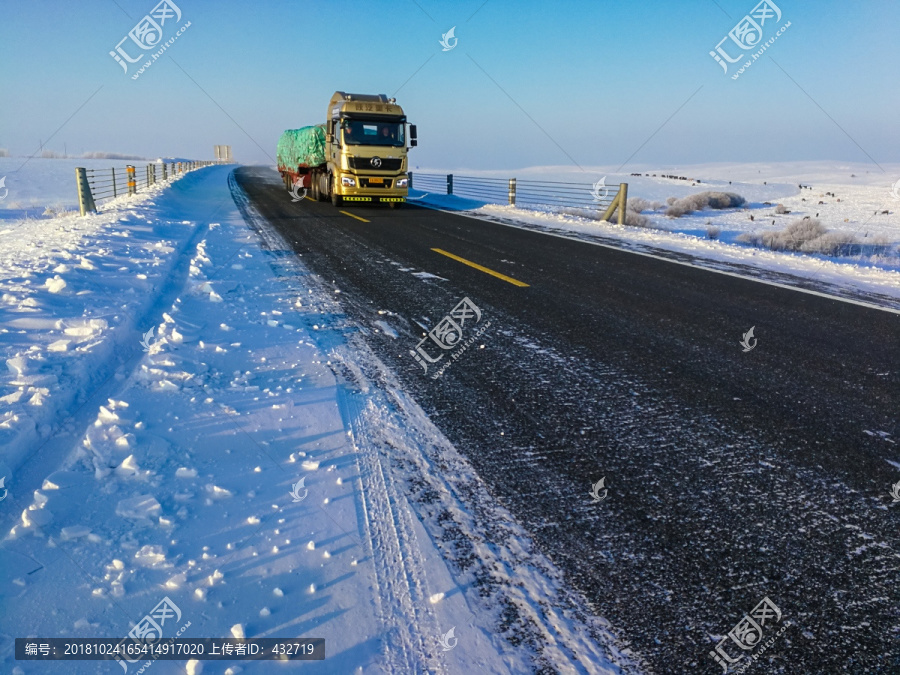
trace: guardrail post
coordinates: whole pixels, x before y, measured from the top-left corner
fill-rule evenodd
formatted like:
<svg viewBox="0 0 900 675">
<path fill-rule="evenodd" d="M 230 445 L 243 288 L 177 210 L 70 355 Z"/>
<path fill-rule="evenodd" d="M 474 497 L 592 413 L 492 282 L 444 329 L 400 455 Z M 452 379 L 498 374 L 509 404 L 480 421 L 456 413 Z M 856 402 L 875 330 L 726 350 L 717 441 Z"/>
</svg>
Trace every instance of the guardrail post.
<svg viewBox="0 0 900 675">
<path fill-rule="evenodd" d="M 624 225 L 625 219 L 625 213 L 627 206 L 627 183 L 621 183 L 620 188 L 618 192 L 611 202 L 601 220 L 608 221 L 617 208 L 619 209 L 618 220 L 618 224 Z"/>
<path fill-rule="evenodd" d="M 452 195 L 453 193 L 453 175 L 448 173 L 447 178 L 447 195 Z"/>
<path fill-rule="evenodd" d="M 93 198 L 90 186 L 86 174 L 86 169 L 81 167 L 75 167 L 80 212 L 80 216 L 85 216 L 88 211 L 95 212 L 97 211 Z"/>
<path fill-rule="evenodd" d="M 167 172 L 167 164 L 163 162 L 162 167 L 162 180 L 165 181 L 168 179 Z"/>
<path fill-rule="evenodd" d="M 112 174 L 112 182 L 113 198 L 117 197 L 117 191 L 115 173 L 115 169 L 114 166 L 111 170 Z"/>
<path fill-rule="evenodd" d="M 135 168 L 133 165 L 126 165 L 127 176 L 127 180 L 128 194 L 132 195 L 136 193 Z"/>
<path fill-rule="evenodd" d="M 516 202 L 516 179 L 512 177 L 509 181 L 509 190 L 508 194 L 509 200 L 509 205 L 515 206 Z"/>
</svg>

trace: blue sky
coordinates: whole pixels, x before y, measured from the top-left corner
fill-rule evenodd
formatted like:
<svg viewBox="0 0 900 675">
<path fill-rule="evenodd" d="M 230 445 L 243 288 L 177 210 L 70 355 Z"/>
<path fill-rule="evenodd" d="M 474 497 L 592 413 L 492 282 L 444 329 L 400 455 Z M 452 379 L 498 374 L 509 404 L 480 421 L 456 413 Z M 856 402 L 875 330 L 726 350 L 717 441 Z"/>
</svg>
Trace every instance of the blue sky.
<svg viewBox="0 0 900 675">
<path fill-rule="evenodd" d="M 313 0 L 175 0 L 183 16 L 164 25 L 164 41 L 188 21 L 192 23 L 161 58 L 135 80 L 108 53 L 159 0 L 40 0 L 5 4 L 0 29 L 0 146 L 19 156 L 37 151 L 39 140 L 56 152 L 108 151 L 155 157 L 160 155 L 209 158 L 214 144 L 232 144 L 237 161 L 272 163 L 281 130 L 323 122 L 327 103 L 334 90 L 395 95 L 420 133 L 412 165 L 499 170 L 538 165 L 636 165 L 736 161 L 820 160 L 898 162 L 900 137 L 897 131 L 900 4 L 893 0 L 868 0 L 861 2 L 775 0 L 784 16 L 766 23 L 764 40 L 789 20 L 792 26 L 736 81 L 724 73 L 708 53 L 755 5 L 757 0 L 702 0 L 630 2 L 509 0 L 328 2 Z M 444 52 L 438 40 L 455 25 L 456 48 Z"/>
</svg>

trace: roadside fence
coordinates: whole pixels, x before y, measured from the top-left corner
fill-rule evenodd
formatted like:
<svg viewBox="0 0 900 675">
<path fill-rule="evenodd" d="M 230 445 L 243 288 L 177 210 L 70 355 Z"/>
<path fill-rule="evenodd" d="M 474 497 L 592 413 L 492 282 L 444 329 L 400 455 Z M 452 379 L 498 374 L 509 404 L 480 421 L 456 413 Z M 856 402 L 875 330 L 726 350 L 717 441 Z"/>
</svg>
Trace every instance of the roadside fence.
<svg viewBox="0 0 900 675">
<path fill-rule="evenodd" d="M 409 187 L 435 194 L 455 195 L 472 198 L 490 203 L 555 208 L 579 208 L 603 213 L 601 220 L 608 220 L 618 209 L 618 222 L 623 225 L 627 200 L 627 183 L 621 183 L 618 187 L 595 184 L 494 178 L 409 172 Z"/>
<path fill-rule="evenodd" d="M 82 217 L 88 212 L 97 212 L 96 203 L 101 200 L 112 199 L 125 194 L 131 195 L 160 181 L 165 181 L 187 172 L 218 163 L 214 161 L 189 161 L 191 162 L 149 163 L 139 172 L 134 165 L 128 165 L 124 168 L 90 169 L 79 167 L 75 168 L 80 210 Z"/>
</svg>

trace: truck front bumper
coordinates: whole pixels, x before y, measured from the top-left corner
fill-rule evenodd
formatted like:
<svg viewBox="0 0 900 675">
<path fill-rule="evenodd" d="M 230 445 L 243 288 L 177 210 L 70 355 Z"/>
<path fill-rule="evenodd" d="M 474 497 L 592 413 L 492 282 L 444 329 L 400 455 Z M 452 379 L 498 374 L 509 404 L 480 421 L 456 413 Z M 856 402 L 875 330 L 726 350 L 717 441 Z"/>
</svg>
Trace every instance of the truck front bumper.
<svg viewBox="0 0 900 675">
<path fill-rule="evenodd" d="M 372 202 L 406 202 L 406 197 L 400 196 L 390 196 L 376 195 L 372 196 L 366 195 L 345 195 L 341 198 L 345 201 Z"/>
<path fill-rule="evenodd" d="M 393 176 L 376 176 L 361 174 L 343 174 L 341 178 L 345 177 L 354 179 L 356 185 L 352 186 L 344 185 L 340 186 L 341 195 L 344 201 L 353 202 L 405 202 L 408 194 L 407 186 L 399 187 L 395 185 L 398 180 L 407 178 L 406 173 Z M 385 186 L 371 186 L 368 181 L 380 183 Z"/>
</svg>

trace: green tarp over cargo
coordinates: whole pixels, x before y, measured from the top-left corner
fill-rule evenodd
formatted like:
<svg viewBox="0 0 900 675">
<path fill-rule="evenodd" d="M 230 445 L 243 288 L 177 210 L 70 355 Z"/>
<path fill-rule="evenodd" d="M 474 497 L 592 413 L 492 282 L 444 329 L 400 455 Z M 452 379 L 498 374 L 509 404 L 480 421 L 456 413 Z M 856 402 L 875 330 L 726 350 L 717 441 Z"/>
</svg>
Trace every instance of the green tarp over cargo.
<svg viewBox="0 0 900 675">
<path fill-rule="evenodd" d="M 325 164 L 325 136 L 324 125 L 318 125 L 305 127 L 298 129 L 286 130 L 280 137 L 277 147 L 277 160 L 280 169 L 288 169 L 295 170 L 299 167 L 313 167 Z"/>
</svg>

